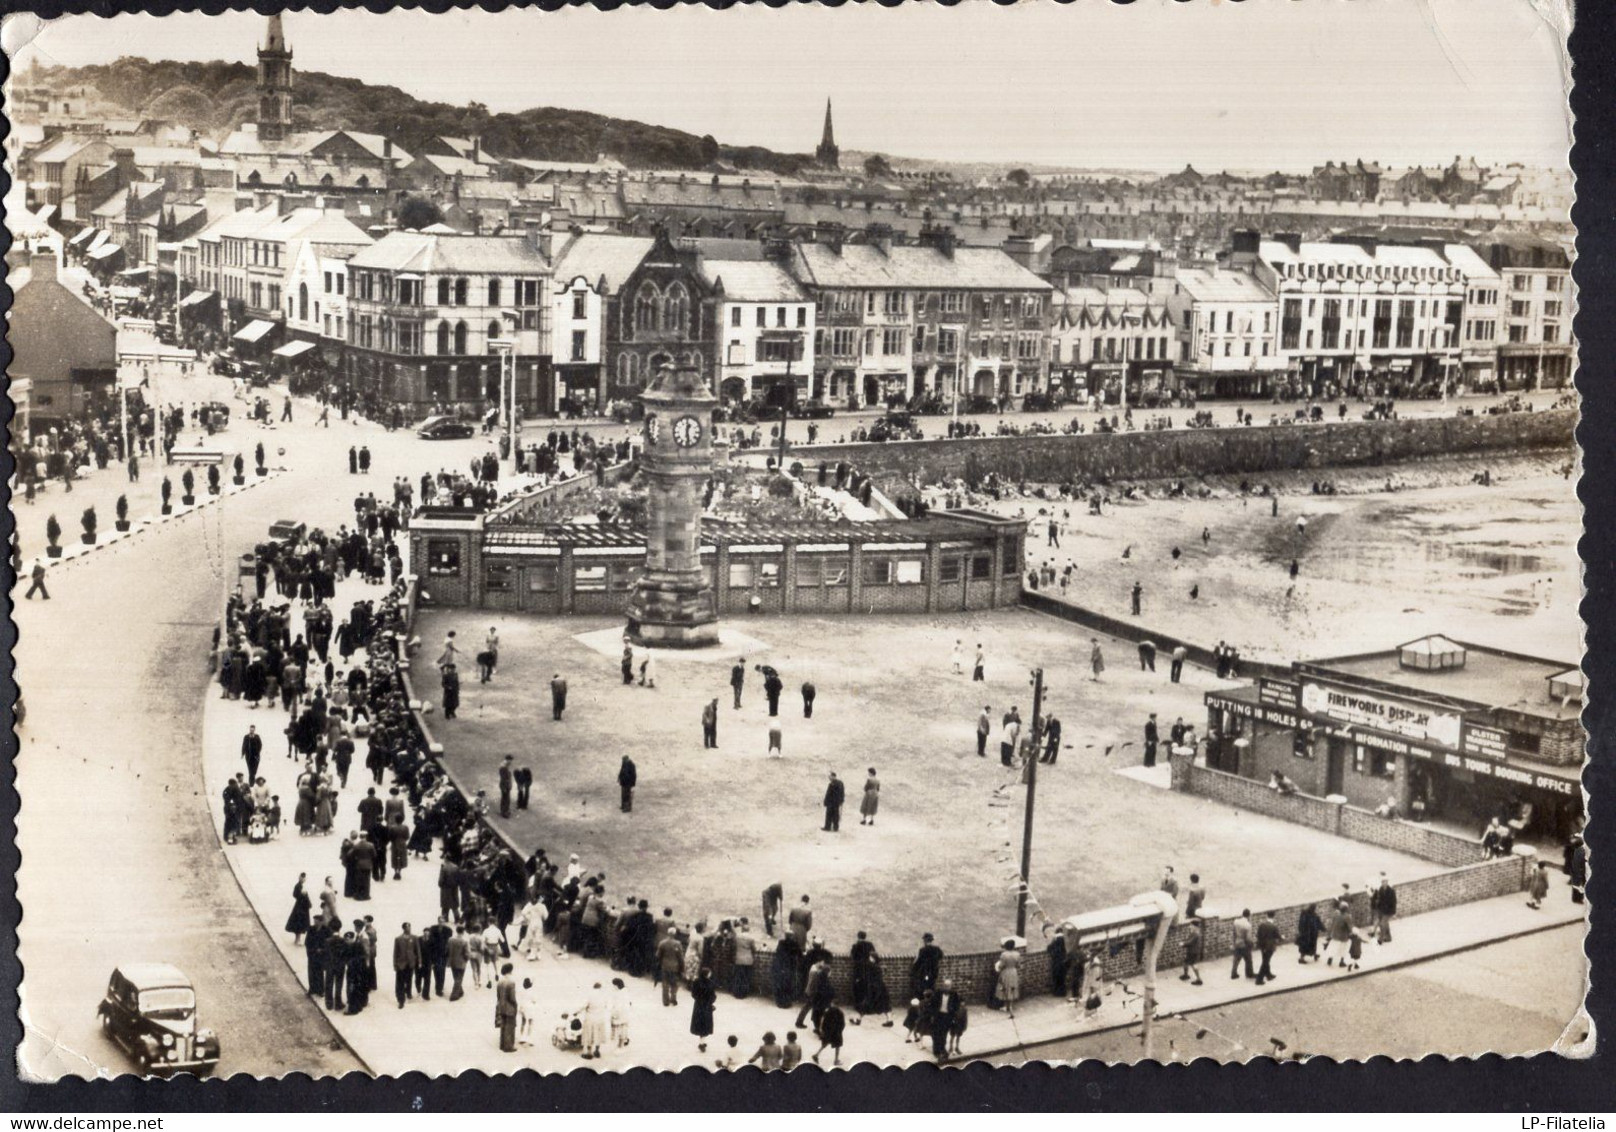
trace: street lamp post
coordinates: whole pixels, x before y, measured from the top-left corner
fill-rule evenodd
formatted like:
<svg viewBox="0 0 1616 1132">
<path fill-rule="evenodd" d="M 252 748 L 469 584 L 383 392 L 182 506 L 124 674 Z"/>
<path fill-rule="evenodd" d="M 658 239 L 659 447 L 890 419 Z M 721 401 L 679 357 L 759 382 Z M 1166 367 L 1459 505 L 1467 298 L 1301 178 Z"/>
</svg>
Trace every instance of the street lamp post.
<svg viewBox="0 0 1616 1132">
<path fill-rule="evenodd" d="M 1044 688 L 1044 674 L 1042 667 L 1032 670 L 1032 680 L 1034 691 L 1031 742 L 1026 767 L 1026 791 L 1023 839 L 1015 935 L 1025 938 L 1027 911 L 1030 886 L 1030 871 L 1040 738 L 1043 724 L 1041 713 Z"/>
</svg>

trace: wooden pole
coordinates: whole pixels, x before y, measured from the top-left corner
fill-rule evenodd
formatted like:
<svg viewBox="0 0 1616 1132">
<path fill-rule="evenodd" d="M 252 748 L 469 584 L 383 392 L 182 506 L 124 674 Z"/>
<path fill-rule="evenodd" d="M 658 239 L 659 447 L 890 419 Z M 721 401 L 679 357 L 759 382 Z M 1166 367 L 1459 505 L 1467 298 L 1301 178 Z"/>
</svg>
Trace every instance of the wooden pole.
<svg viewBox="0 0 1616 1132">
<path fill-rule="evenodd" d="M 1030 875 L 1039 747 L 1042 727 L 1041 712 L 1044 685 L 1042 668 L 1033 669 L 1034 694 L 1030 749 L 1027 765 L 1027 787 L 1025 803 L 1023 839 L 1016 923 L 1016 935 L 1025 937 Z"/>
</svg>

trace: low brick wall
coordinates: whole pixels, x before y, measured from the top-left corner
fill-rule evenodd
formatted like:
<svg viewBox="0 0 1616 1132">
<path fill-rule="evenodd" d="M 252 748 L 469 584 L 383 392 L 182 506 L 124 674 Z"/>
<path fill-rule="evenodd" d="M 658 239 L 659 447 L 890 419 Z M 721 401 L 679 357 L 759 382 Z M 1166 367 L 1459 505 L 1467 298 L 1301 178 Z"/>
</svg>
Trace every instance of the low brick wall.
<svg viewBox="0 0 1616 1132">
<path fill-rule="evenodd" d="M 1382 817 L 1365 810 L 1303 793 L 1281 794 L 1259 781 L 1194 764 L 1189 757 L 1171 756 L 1172 788 L 1350 839 L 1391 849 L 1453 868 L 1475 864 L 1485 859 L 1480 843 L 1419 823 Z"/>
<path fill-rule="evenodd" d="M 1019 604 L 1029 609 L 1079 625 L 1086 629 L 1136 644 L 1147 639 L 1158 645 L 1159 658 L 1165 661 L 1168 654 L 1181 645 L 1186 648 L 1186 658 L 1189 663 L 1212 669 L 1216 668 L 1217 660 L 1210 648 L 1151 628 L 1136 621 L 1113 617 L 1049 595 L 1022 587 Z M 1243 679 L 1263 676 L 1288 680 L 1294 676 L 1290 665 L 1270 663 L 1243 657 L 1239 659 L 1238 676 Z"/>
<path fill-rule="evenodd" d="M 954 477 L 973 481 L 991 473 L 1010 480 L 1051 483 L 1195 478 L 1199 476 L 1276 473 L 1335 467 L 1377 466 L 1461 454 L 1501 453 L 1572 447 L 1578 414 L 1574 409 L 1492 416 L 1420 418 L 1385 421 L 1352 421 L 1310 425 L 1230 427 L 1201 430 L 926 440 L 796 447 L 792 455 L 807 467 L 844 460 L 871 477 L 894 476 L 929 484 Z"/>
</svg>

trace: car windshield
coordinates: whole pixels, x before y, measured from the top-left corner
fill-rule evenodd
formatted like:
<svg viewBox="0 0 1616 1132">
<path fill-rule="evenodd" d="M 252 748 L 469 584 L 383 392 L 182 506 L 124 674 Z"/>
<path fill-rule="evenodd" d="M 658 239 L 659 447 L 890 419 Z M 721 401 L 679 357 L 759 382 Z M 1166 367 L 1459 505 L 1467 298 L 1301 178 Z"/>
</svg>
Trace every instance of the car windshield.
<svg viewBox="0 0 1616 1132">
<path fill-rule="evenodd" d="M 195 999 L 193 990 L 187 987 L 172 987 L 144 990 L 139 993 L 139 1008 L 142 1015 L 176 1018 L 183 1017 L 195 1009 Z"/>
</svg>

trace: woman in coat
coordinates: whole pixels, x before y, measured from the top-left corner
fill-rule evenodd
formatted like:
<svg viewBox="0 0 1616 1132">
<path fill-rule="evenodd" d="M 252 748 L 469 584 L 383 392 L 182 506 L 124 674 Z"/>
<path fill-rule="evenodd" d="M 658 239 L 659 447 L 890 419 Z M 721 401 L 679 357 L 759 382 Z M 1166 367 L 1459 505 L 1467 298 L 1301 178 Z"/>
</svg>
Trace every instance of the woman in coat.
<svg viewBox="0 0 1616 1132">
<path fill-rule="evenodd" d="M 1298 921 L 1296 939 L 1299 956 L 1299 963 L 1304 963 L 1311 959 L 1316 961 L 1318 957 L 1317 947 L 1319 938 L 1325 928 L 1325 923 L 1317 910 L 1311 905 L 1301 911 Z"/>
<path fill-rule="evenodd" d="M 714 1005 L 716 1001 L 716 994 L 710 969 L 702 968 L 690 989 L 693 1002 L 690 1028 L 690 1032 L 698 1038 L 698 1051 L 706 1052 L 706 1039 L 714 1032 Z"/>
<path fill-rule="evenodd" d="M 331 833 L 337 794 L 326 781 L 319 779 L 315 787 L 316 797 L 314 816 L 314 824 L 316 832 L 326 834 Z"/>
<path fill-rule="evenodd" d="M 1092 673 L 1091 680 L 1098 681 L 1105 667 L 1102 651 L 1097 639 L 1091 639 L 1091 652 L 1090 661 Z"/>
<path fill-rule="evenodd" d="M 601 983 L 595 982 L 584 1005 L 576 1014 L 582 1022 L 582 1035 L 581 1040 L 582 1056 L 586 1059 L 599 1058 L 606 1041 L 610 1019 L 609 1006 Z"/>
<path fill-rule="evenodd" d="M 1013 1007 L 1020 997 L 1020 977 L 1019 970 L 1020 956 L 1011 940 L 1007 942 L 995 966 L 997 976 L 995 997 L 1007 1012 L 1013 1015 Z"/>
<path fill-rule="evenodd" d="M 300 782 L 298 786 L 298 802 L 295 810 L 294 819 L 300 833 L 305 835 L 309 833 L 315 824 L 316 796 L 314 783 L 311 778 Z"/>
<path fill-rule="evenodd" d="M 294 945 L 299 944 L 303 935 L 310 930 L 312 902 L 305 888 L 306 874 L 301 872 L 293 890 L 293 907 L 284 929 L 294 935 Z"/>
<path fill-rule="evenodd" d="M 863 796 L 860 807 L 861 819 L 861 825 L 873 825 L 879 802 L 880 785 L 875 768 L 871 767 L 868 771 L 868 776 L 864 786 Z"/>
<path fill-rule="evenodd" d="M 882 1026 L 889 1028 L 895 1024 L 891 1016 L 891 1003 L 889 991 L 885 983 L 879 957 L 872 953 L 869 957 L 864 969 L 864 1003 L 859 1007 L 860 1015 L 858 1022 L 862 1024 L 863 1015 L 883 1016 Z"/>
<path fill-rule="evenodd" d="M 1537 864 L 1529 879 L 1529 894 L 1528 907 L 1535 909 L 1540 908 L 1549 891 L 1549 883 L 1546 868 L 1546 863 L 1540 860 Z"/>
</svg>

